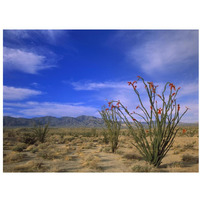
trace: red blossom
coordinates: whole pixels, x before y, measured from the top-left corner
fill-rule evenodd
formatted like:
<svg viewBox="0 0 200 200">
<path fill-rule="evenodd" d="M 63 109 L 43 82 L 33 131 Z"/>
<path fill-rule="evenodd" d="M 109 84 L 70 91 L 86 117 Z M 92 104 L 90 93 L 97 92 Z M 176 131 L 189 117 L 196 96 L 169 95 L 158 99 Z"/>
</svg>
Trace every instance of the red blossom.
<svg viewBox="0 0 200 200">
<path fill-rule="evenodd" d="M 153 82 L 148 82 L 150 86 L 150 90 L 151 89 L 154 87 Z"/>
<path fill-rule="evenodd" d="M 114 107 L 116 106 L 112 105 L 111 109 L 116 108 Z"/>
<path fill-rule="evenodd" d="M 181 88 L 180 86 L 177 90 L 181 89 Z"/>
<path fill-rule="evenodd" d="M 132 83 L 133 82 L 128 82 L 128 85 L 131 85 Z"/>
<path fill-rule="evenodd" d="M 108 102 L 109 108 L 110 106 L 112 103 L 113 102 Z"/>
<path fill-rule="evenodd" d="M 139 108 L 139 104 L 136 108 L 137 110 Z"/>
<path fill-rule="evenodd" d="M 185 132 L 186 133 L 187 130 L 185 129 L 182 130 L 184 135 Z"/>
<path fill-rule="evenodd" d="M 176 94 L 174 93 L 171 95 L 174 96 Z"/>
<path fill-rule="evenodd" d="M 132 87 L 134 88 L 135 91 L 137 87 L 137 86 Z"/>
<path fill-rule="evenodd" d="M 138 82 L 136 81 L 135 81 L 131 84 L 133 85 Z"/>
<path fill-rule="evenodd" d="M 172 84 L 174 83 L 170 83 L 169 86 L 170 86 L 170 90 L 174 89 L 175 90 L 176 90 L 174 85 Z"/>
<path fill-rule="evenodd" d="M 134 121 L 136 121 L 136 119 L 134 118 L 131 119 Z"/>
<path fill-rule="evenodd" d="M 152 106 L 150 106 L 151 111 L 152 110 Z"/>
<path fill-rule="evenodd" d="M 180 109 L 180 105 L 178 103 L 178 112 Z"/>
<path fill-rule="evenodd" d="M 162 108 L 158 109 L 158 114 L 161 114 L 162 109 L 160 109 Z"/>
<path fill-rule="evenodd" d="M 105 110 L 109 110 L 107 107 Z"/>
<path fill-rule="evenodd" d="M 140 76 L 136 76 L 140 79 L 142 77 Z"/>
</svg>

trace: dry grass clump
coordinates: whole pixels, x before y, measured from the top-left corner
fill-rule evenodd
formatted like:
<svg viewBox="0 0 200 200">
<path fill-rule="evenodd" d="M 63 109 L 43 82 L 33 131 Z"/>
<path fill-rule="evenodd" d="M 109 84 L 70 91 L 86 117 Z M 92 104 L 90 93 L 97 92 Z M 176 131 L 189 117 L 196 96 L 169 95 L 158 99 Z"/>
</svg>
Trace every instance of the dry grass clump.
<svg viewBox="0 0 200 200">
<path fill-rule="evenodd" d="M 19 153 L 13 152 L 12 152 L 8 154 L 4 157 L 4 162 L 8 163 L 11 162 L 19 162 L 23 160 L 26 156 L 26 154 Z"/>
<path fill-rule="evenodd" d="M 18 172 L 40 172 L 45 171 L 46 167 L 45 169 L 44 165 L 42 161 L 29 161 L 24 164 L 18 165 L 14 167 L 13 171 Z"/>
<path fill-rule="evenodd" d="M 153 171 L 153 168 L 150 166 L 148 166 L 136 165 L 132 167 L 132 171 L 135 172 L 149 172 Z"/>
<path fill-rule="evenodd" d="M 129 160 L 143 160 L 143 158 L 142 157 L 135 154 L 132 154 L 128 153 L 130 154 L 125 154 L 123 157 Z"/>
<path fill-rule="evenodd" d="M 87 167 L 91 169 L 99 169 L 99 168 L 98 164 L 100 160 L 99 157 L 92 155 L 87 155 L 89 156 L 85 157 L 82 163 L 83 168 L 84 167 Z"/>
<path fill-rule="evenodd" d="M 17 144 L 16 146 L 14 146 L 12 150 L 14 151 L 21 152 L 25 149 L 27 148 L 27 144 L 23 143 L 21 143 Z"/>
<path fill-rule="evenodd" d="M 199 162 L 199 158 L 195 156 L 192 156 L 188 154 L 187 155 L 183 155 L 182 157 L 182 161 L 185 163 L 194 164 L 198 164 Z"/>
<path fill-rule="evenodd" d="M 49 160 L 60 159 L 62 155 L 61 153 L 53 149 L 45 149 L 47 150 L 39 151 L 37 154 L 37 156 L 42 158 L 46 160 Z"/>
</svg>

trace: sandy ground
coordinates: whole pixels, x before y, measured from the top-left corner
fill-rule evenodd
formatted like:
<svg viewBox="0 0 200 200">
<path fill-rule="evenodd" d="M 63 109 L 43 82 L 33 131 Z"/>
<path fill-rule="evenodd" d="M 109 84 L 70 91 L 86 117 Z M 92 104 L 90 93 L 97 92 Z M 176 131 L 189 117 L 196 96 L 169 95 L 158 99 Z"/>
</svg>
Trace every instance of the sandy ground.
<svg viewBox="0 0 200 200">
<path fill-rule="evenodd" d="M 62 137 L 62 141 L 58 141 L 60 136 L 53 137 L 46 142 L 42 144 L 27 145 L 21 152 L 13 151 L 13 149 L 18 143 L 14 137 L 4 138 L 4 163 L 3 168 L 4 172 L 198 172 L 199 168 L 198 162 L 199 154 L 199 139 L 197 134 L 191 137 L 185 135 L 183 136 L 177 136 L 173 146 L 163 160 L 159 168 L 155 168 L 147 164 L 140 155 L 136 148 L 131 144 L 133 141 L 131 136 L 120 136 L 119 146 L 116 153 L 111 153 L 109 144 L 102 143 L 103 137 L 98 137 L 68 136 Z"/>
</svg>

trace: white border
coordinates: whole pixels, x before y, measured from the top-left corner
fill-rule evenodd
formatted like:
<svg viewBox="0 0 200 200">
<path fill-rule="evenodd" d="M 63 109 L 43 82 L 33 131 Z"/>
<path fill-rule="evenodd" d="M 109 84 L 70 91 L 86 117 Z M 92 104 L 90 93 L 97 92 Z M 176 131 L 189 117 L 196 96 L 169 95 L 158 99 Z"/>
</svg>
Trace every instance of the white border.
<svg viewBox="0 0 200 200">
<path fill-rule="evenodd" d="M 2 39 L 2 30 L 5 29 L 199 29 L 199 23 L 200 15 L 198 1 L 193 0 L 187 1 L 183 0 L 179 1 L 142 0 L 138 1 L 130 0 L 103 0 L 99 1 L 89 0 L 76 0 L 72 1 L 62 0 L 53 1 L 41 0 L 28 1 L 22 0 L 5 0 L 0 2 L 1 35 L 1 46 L 3 48 Z M 26 173 L 2 173 L 2 143 L 3 143 L 1 134 L 1 167 L 0 179 L 1 199 L 21 199 L 19 200 L 36 199 L 98 199 L 102 200 L 107 199 L 160 199 L 164 200 L 175 199 L 200 199 L 198 187 L 200 178 L 199 173 L 155 173 L 151 174 L 133 173 L 87 173 L 83 174 L 79 173 Z M 2 94 L 3 82 L 3 76 L 1 76 L 1 84 L 0 89 Z M 2 121 L 3 111 L 1 111 L 1 132 L 2 134 Z M 3 63 L 2 48 L 1 48 L 1 66 Z M 2 96 L 1 97 L 1 108 L 3 107 L 2 102 Z"/>
</svg>

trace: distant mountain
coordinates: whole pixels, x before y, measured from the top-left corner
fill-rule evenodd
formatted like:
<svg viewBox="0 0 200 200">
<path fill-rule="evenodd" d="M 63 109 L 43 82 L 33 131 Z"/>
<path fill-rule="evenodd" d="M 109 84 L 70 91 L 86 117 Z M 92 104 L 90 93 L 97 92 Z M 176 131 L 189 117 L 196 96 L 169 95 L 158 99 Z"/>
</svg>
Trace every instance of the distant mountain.
<svg viewBox="0 0 200 200">
<path fill-rule="evenodd" d="M 64 117 L 58 118 L 50 116 L 40 117 L 30 118 L 32 119 L 24 118 L 16 118 L 8 116 L 4 116 L 3 119 L 3 126 L 6 127 L 33 127 L 35 123 L 36 124 L 40 124 L 43 125 L 49 123 L 51 127 L 102 127 L 104 124 L 103 120 L 100 118 L 89 116 L 81 115 L 83 116 L 75 117 L 77 118 L 71 117 Z"/>
<path fill-rule="evenodd" d="M 32 119 L 24 118 L 16 118 L 8 116 L 4 116 L 3 119 L 3 126 L 6 127 L 33 127 L 35 123 L 36 124 L 40 124 L 43 125 L 49 123 L 51 127 L 100 127 L 104 126 L 104 123 L 102 119 L 96 117 L 83 115 L 75 118 L 73 117 L 64 117 L 58 118 L 50 116 L 40 117 L 30 118 Z M 180 122 L 179 125 L 180 126 L 198 126 L 198 123 L 184 123 Z M 146 123 L 142 122 L 143 125 L 147 125 Z M 125 127 L 125 123 L 121 126 Z"/>
</svg>

